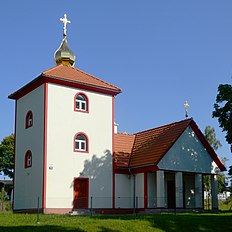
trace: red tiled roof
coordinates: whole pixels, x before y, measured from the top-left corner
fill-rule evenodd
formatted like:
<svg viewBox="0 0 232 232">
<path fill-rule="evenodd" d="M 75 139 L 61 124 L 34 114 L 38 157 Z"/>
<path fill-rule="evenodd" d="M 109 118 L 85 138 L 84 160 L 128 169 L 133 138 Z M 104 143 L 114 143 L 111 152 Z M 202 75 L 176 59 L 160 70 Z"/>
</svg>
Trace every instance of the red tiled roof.
<svg viewBox="0 0 232 232">
<path fill-rule="evenodd" d="M 193 119 L 188 119 L 182 121 L 173 123 L 156 128 L 148 130 L 134 134 L 133 141 L 129 135 L 122 137 L 115 134 L 115 142 L 117 149 L 114 150 L 114 153 L 118 160 L 114 160 L 117 167 L 128 167 L 132 168 L 151 165 L 156 166 L 163 157 L 186 129 L 189 125 L 193 129 L 196 134 L 208 152 L 221 170 L 225 170 L 224 166 L 221 162 L 212 148 L 204 137 L 204 136 L 199 129 Z M 125 161 L 122 166 L 121 159 Z M 124 144 L 119 145 L 120 141 Z M 127 153 L 126 159 L 124 153 Z M 123 158 L 120 157 L 122 153 Z"/>
<path fill-rule="evenodd" d="M 135 142 L 132 153 L 130 164 L 131 167 L 135 166 L 153 164 L 157 164 L 166 153 L 180 136 L 188 126 L 192 119 L 188 119 L 159 127 L 134 134 L 136 135 Z"/>
<path fill-rule="evenodd" d="M 81 84 L 93 86 L 107 89 L 119 92 L 121 92 L 121 89 L 100 79 L 95 77 L 76 68 L 71 66 L 68 66 L 60 64 L 60 65 L 54 67 L 43 72 L 41 74 L 49 77 L 53 77 L 64 80 L 81 83 Z"/>
<path fill-rule="evenodd" d="M 8 96 L 11 99 L 18 99 L 46 82 L 49 82 L 67 86 L 71 86 L 71 87 L 84 89 L 92 91 L 100 92 L 113 95 L 118 95 L 121 91 L 121 89 L 100 79 L 95 77 L 80 70 L 74 67 L 61 64 L 54 67 L 43 72 L 36 78 L 15 92 Z"/>
<path fill-rule="evenodd" d="M 115 140 L 114 145 L 114 160 L 117 164 L 118 166 L 123 167 L 128 167 L 129 163 L 129 159 L 131 155 L 131 152 L 133 147 L 135 136 L 136 135 L 126 134 L 122 133 L 124 134 L 115 134 L 114 137 Z"/>
</svg>

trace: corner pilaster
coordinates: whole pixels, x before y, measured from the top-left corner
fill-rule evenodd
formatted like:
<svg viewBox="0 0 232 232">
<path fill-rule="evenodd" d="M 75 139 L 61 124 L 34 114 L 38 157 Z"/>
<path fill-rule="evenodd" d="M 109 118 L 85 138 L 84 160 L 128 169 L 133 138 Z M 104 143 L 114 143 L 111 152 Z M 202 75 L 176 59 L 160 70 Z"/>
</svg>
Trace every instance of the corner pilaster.
<svg viewBox="0 0 232 232">
<path fill-rule="evenodd" d="M 165 206 L 165 202 L 164 185 L 164 171 L 160 170 L 158 170 L 156 174 L 157 182 L 157 207 L 160 208 L 164 208 Z"/>
</svg>

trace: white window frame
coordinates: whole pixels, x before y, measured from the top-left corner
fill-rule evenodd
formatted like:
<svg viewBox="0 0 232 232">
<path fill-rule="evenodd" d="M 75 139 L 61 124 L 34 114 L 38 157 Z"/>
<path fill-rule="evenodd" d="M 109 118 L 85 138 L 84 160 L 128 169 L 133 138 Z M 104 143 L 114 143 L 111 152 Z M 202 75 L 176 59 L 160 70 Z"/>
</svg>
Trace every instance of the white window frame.
<svg viewBox="0 0 232 232">
<path fill-rule="evenodd" d="M 76 135 L 75 138 L 75 148 L 74 146 L 75 151 L 88 152 L 88 149 L 87 145 L 88 146 L 87 142 L 88 140 L 86 136 L 87 135 L 82 134 L 84 133 L 80 133 Z M 79 136 L 81 136 L 79 135 L 83 136 L 83 139 L 77 138 Z"/>
<path fill-rule="evenodd" d="M 85 101 L 83 100 L 76 99 L 76 109 L 79 110 L 83 111 L 87 111 L 87 104 L 85 99 Z M 79 103 L 79 107 L 78 109 L 77 103 Z M 81 107 L 84 106 L 83 108 Z"/>
<path fill-rule="evenodd" d="M 83 93 L 77 93 L 75 96 L 75 110 L 77 111 L 86 112 L 88 113 L 89 108 L 88 103 L 89 105 L 87 96 Z M 82 99 L 78 99 L 79 95 L 81 97 L 79 98 L 84 98 Z"/>
</svg>

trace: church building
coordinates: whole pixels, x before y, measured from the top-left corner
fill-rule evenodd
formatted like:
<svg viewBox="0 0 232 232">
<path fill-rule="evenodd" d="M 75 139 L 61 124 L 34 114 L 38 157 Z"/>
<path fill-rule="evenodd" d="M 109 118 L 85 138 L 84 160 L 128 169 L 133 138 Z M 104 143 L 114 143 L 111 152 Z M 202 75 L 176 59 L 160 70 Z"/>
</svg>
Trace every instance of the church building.
<svg viewBox="0 0 232 232">
<path fill-rule="evenodd" d="M 15 100 L 15 162 L 14 185 L 13 208 L 15 212 L 32 212 L 39 208 L 42 213 L 67 213 L 80 210 L 90 210 L 97 213 L 125 213 L 155 210 L 165 210 L 178 209 L 183 210 L 204 209 L 204 175 L 211 175 L 212 193 L 212 205 L 214 209 L 218 209 L 217 194 L 217 177 L 212 171 L 212 164 L 216 165 L 221 171 L 226 169 L 205 138 L 193 119 L 187 119 L 134 134 L 118 133 L 114 118 L 114 107 L 115 95 L 122 93 L 120 88 L 74 67 L 75 56 L 68 46 L 66 28 L 68 21 L 66 15 L 60 20 L 64 23 L 63 39 L 60 46 L 54 55 L 56 66 L 44 71 L 30 82 L 8 97 Z"/>
</svg>

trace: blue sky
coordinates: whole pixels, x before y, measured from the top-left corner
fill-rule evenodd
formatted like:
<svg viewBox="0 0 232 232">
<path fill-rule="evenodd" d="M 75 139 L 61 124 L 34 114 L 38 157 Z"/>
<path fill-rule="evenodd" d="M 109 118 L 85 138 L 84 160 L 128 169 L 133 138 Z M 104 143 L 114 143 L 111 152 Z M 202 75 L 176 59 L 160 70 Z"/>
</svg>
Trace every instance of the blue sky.
<svg viewBox="0 0 232 232">
<path fill-rule="evenodd" d="M 0 140 L 14 131 L 14 101 L 7 99 L 8 95 L 38 76 L 41 72 L 54 66 L 53 54 L 62 41 L 62 25 L 59 20 L 66 12 L 72 23 L 68 25 L 67 36 L 69 45 L 76 55 L 76 67 L 115 85 L 122 88 L 123 92 L 116 97 L 115 112 L 115 118 L 119 126 L 119 131 L 131 133 L 140 131 L 184 119 L 185 115 L 184 103 L 187 99 L 190 105 L 189 116 L 193 118 L 203 132 L 206 125 L 214 126 L 217 136 L 224 146 L 217 152 L 220 157 L 228 157 L 227 167 L 232 164 L 231 153 L 216 119 L 212 119 L 212 113 L 219 83 L 232 83 L 232 0 L 178 0 L 174 1 L 168 0 L 71 0 L 49 0 L 31 1 L 27 0 L 15 1 L 1 1 L 1 24 L 0 39 L 1 49 L 0 62 L 1 72 L 0 105 L 1 112 L 0 123 Z"/>
</svg>

